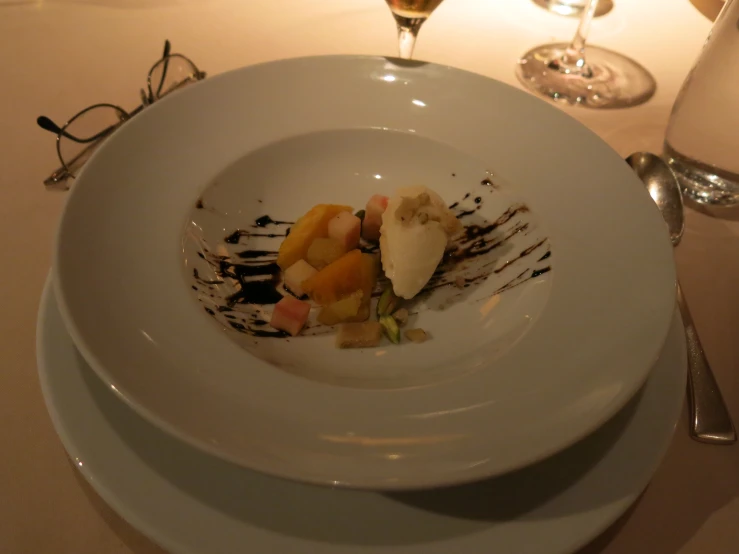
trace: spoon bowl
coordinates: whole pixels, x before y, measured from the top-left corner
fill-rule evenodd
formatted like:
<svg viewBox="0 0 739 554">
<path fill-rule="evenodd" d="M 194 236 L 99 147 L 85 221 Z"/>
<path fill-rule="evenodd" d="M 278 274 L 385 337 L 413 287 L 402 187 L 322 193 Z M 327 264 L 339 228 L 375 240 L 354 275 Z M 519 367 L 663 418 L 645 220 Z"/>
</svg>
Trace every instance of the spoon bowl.
<svg viewBox="0 0 739 554">
<path fill-rule="evenodd" d="M 644 183 L 652 198 L 657 205 L 668 227 L 669 234 L 674 247 L 680 242 L 684 229 L 684 207 L 681 192 L 676 178 L 669 166 L 657 155 L 646 152 L 636 152 L 629 156 L 626 161 Z"/>
<path fill-rule="evenodd" d="M 694 323 L 680 286 L 679 281 L 676 285 L 677 301 L 685 327 L 688 355 L 688 394 L 690 418 L 690 434 L 697 441 L 723 445 L 735 443 L 737 438 L 731 418 L 703 349 Z M 677 246 L 682 236 L 684 228 L 684 209 L 682 197 L 676 176 L 665 162 L 659 156 L 646 152 L 638 152 L 629 156 L 626 161 L 632 168 L 643 182 L 660 211 L 666 223 L 673 246 Z"/>
</svg>

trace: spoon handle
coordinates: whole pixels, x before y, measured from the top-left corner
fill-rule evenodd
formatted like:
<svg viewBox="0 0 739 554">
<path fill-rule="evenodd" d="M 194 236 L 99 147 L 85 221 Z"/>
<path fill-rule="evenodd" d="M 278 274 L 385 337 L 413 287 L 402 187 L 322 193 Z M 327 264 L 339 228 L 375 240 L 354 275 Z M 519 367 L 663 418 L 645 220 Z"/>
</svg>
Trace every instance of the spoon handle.
<svg viewBox="0 0 739 554">
<path fill-rule="evenodd" d="M 737 436 L 729 414 L 716 381 L 704 352 L 694 323 L 679 283 L 677 283 L 677 298 L 685 329 L 688 349 L 688 397 L 690 413 L 690 435 L 697 441 L 716 444 L 730 444 L 736 442 Z"/>
</svg>

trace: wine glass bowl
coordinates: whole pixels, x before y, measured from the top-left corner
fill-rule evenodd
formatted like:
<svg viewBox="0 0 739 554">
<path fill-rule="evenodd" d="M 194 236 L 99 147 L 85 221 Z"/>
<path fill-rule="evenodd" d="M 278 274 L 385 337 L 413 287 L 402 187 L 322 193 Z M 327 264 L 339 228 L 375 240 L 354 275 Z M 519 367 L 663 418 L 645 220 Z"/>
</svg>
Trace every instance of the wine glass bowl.
<svg viewBox="0 0 739 554">
<path fill-rule="evenodd" d="M 403 59 L 411 59 L 412 57 L 418 32 L 423 24 L 443 0 L 386 0 L 397 24 L 399 44 L 399 56 Z"/>
<path fill-rule="evenodd" d="M 583 12 L 587 7 L 587 0 L 532 0 L 535 4 L 549 11 L 558 15 L 576 17 L 581 16 Z M 604 15 L 613 9 L 613 0 L 600 0 L 596 9 L 595 18 Z"/>
</svg>

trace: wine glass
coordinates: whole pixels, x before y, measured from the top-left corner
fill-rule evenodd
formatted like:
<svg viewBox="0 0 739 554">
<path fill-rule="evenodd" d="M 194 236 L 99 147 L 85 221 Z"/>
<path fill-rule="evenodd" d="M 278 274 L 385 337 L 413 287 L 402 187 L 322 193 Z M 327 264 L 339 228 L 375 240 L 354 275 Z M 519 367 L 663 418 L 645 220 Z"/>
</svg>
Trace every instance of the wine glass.
<svg viewBox="0 0 739 554">
<path fill-rule="evenodd" d="M 599 0 L 589 0 L 572 42 L 543 45 L 530 50 L 519 60 L 516 72 L 518 78 L 523 85 L 535 92 L 561 102 L 595 108 L 620 108 L 638 105 L 648 100 L 656 91 L 656 82 L 649 72 L 637 62 L 616 52 L 598 47 L 585 45 L 586 40 Z"/>
<path fill-rule="evenodd" d="M 411 59 L 419 30 L 422 25 L 436 8 L 440 5 L 443 0 L 386 0 L 387 3 L 396 21 L 398 30 L 399 46 L 399 54 L 402 59 Z"/>
<path fill-rule="evenodd" d="M 559 15 L 568 16 L 580 16 L 587 6 L 589 0 L 532 0 L 535 4 L 549 11 Z M 595 12 L 595 17 L 604 15 L 613 9 L 613 0 L 600 0 Z"/>
</svg>

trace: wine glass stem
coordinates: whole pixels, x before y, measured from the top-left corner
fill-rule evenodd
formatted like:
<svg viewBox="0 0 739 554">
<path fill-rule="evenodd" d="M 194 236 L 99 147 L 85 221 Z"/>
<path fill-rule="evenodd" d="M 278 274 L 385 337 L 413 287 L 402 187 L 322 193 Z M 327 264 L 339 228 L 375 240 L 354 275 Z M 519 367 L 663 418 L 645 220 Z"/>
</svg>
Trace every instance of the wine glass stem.
<svg viewBox="0 0 739 554">
<path fill-rule="evenodd" d="M 394 14 L 397 23 L 399 44 L 399 52 L 400 58 L 410 60 L 412 57 L 419 29 L 425 20 L 425 18 L 410 18 L 399 16 Z"/>
<path fill-rule="evenodd" d="M 572 71 L 582 71 L 586 66 L 584 50 L 585 50 L 585 45 L 599 0 L 589 0 L 587 5 L 583 12 L 578 28 L 572 41 L 568 46 L 565 53 L 562 57 L 561 62 L 562 69 L 566 69 Z"/>
</svg>

